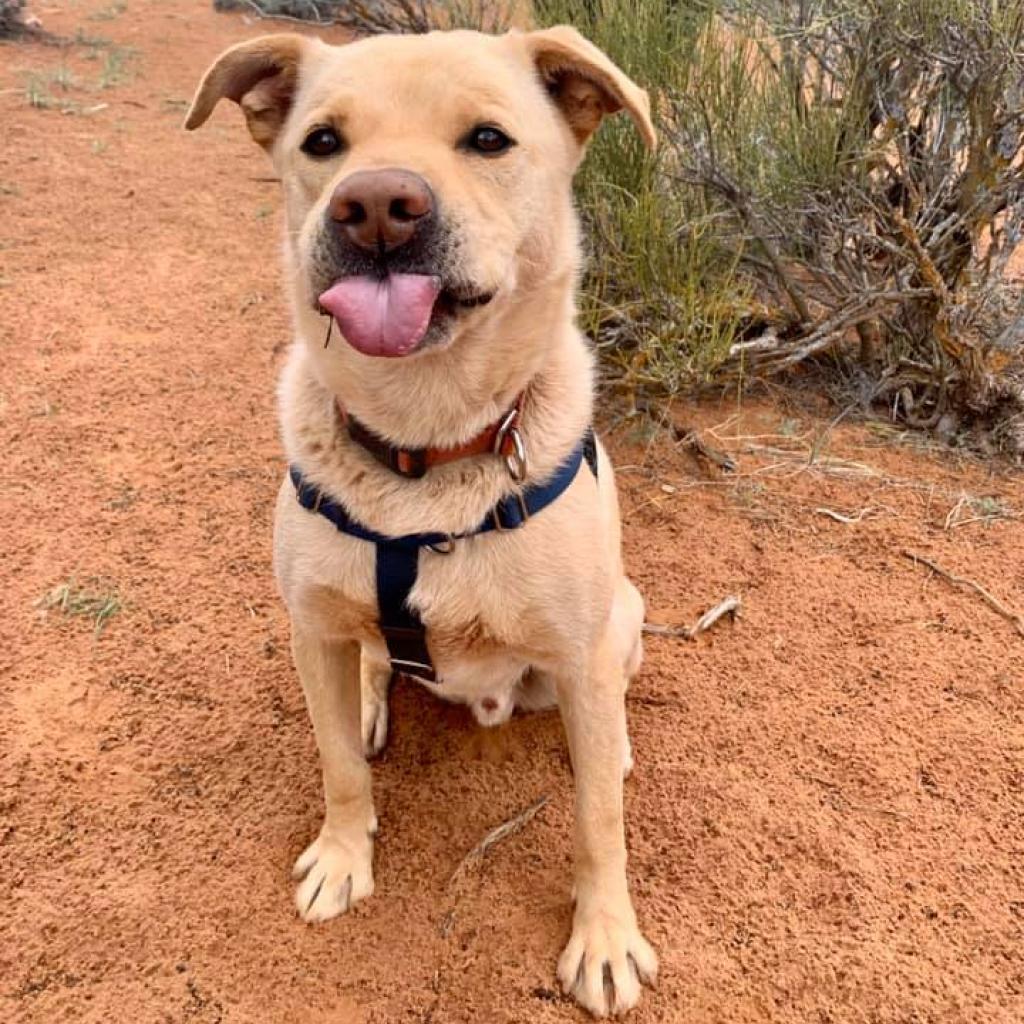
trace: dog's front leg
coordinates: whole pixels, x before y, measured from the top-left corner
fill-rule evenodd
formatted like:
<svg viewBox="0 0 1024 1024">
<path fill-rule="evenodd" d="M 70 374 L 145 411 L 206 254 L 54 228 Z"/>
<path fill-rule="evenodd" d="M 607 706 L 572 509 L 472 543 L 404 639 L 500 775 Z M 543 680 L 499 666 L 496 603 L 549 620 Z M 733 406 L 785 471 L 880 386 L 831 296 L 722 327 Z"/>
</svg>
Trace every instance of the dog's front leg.
<svg viewBox="0 0 1024 1024">
<path fill-rule="evenodd" d="M 606 635 L 590 660 L 587 674 L 567 671 L 557 677 L 558 697 L 574 769 L 576 790 L 575 907 L 572 934 L 557 966 L 561 986 L 596 1016 L 620 1013 L 633 1007 L 640 997 L 640 981 L 654 983 L 658 958 L 639 931 L 626 882 L 626 856 L 623 820 L 623 766 L 627 743 L 624 700 L 626 682 L 621 661 L 610 635 Z"/>
<path fill-rule="evenodd" d="M 363 754 L 360 721 L 360 651 L 357 643 L 326 640 L 314 631 L 303 628 L 293 618 L 292 647 L 320 755 L 325 793 L 325 819 L 318 837 L 295 862 L 293 876 L 301 880 L 296 891 L 296 907 L 306 921 L 323 921 L 347 911 L 355 902 L 373 893 L 372 851 L 376 820 L 373 809 L 370 771 Z"/>
</svg>

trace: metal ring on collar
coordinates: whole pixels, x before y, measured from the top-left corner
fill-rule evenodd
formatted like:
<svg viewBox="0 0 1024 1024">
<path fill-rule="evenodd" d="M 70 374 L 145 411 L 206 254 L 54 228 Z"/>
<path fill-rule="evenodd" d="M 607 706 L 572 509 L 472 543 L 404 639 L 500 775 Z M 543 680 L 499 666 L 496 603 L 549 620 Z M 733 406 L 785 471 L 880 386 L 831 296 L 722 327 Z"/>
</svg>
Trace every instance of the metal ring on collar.
<svg viewBox="0 0 1024 1024">
<path fill-rule="evenodd" d="M 500 425 L 495 438 L 494 453 L 503 456 L 507 470 L 512 480 L 516 483 L 522 483 L 526 478 L 528 467 L 527 451 L 521 434 L 516 425 L 516 421 L 519 414 L 518 408 L 513 408 L 508 414 Z M 510 452 L 504 452 L 506 439 L 511 442 L 512 448 Z"/>
</svg>

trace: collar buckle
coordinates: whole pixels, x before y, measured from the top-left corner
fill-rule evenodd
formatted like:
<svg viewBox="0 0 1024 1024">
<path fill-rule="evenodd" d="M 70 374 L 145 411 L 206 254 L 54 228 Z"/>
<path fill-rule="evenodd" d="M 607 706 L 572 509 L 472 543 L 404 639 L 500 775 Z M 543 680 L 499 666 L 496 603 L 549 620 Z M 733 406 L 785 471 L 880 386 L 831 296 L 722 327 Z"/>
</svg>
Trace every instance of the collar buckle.
<svg viewBox="0 0 1024 1024">
<path fill-rule="evenodd" d="M 408 479 L 419 479 L 425 476 L 428 468 L 427 461 L 427 450 L 422 448 L 401 448 L 393 447 L 388 450 L 389 462 L 389 468 L 398 475 Z"/>
</svg>

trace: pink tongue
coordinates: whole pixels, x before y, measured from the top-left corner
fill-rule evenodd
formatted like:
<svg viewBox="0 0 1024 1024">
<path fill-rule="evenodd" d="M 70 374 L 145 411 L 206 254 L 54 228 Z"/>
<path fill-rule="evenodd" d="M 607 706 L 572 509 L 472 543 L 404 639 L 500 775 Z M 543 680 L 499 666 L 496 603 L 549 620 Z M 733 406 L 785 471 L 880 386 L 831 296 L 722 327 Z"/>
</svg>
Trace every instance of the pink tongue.
<svg viewBox="0 0 1024 1024">
<path fill-rule="evenodd" d="M 435 301 L 440 290 L 440 279 L 434 276 L 410 274 L 391 274 L 382 280 L 367 276 L 343 278 L 318 297 L 320 305 L 333 316 L 345 338 L 355 348 L 366 355 L 391 357 L 402 356 L 413 350 L 427 331 Z"/>
</svg>

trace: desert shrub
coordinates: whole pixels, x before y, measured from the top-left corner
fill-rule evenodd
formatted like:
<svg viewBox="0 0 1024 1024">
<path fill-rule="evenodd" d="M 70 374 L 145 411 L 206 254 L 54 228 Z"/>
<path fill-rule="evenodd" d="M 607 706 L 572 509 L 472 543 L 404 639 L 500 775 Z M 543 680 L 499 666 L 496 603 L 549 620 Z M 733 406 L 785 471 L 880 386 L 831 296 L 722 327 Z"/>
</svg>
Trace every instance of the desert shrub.
<svg viewBox="0 0 1024 1024">
<path fill-rule="evenodd" d="M 25 31 L 23 16 L 25 5 L 25 0 L 0 0 L 0 38 L 17 36 Z"/>
<path fill-rule="evenodd" d="M 439 4 L 426 0 L 214 0 L 215 8 L 221 10 L 247 9 L 264 17 L 286 18 L 330 24 L 339 24 L 365 34 L 389 32 L 422 33 L 435 28 L 472 28 L 494 32 L 503 31 L 510 24 L 510 7 L 502 0 L 443 0 Z"/>
<path fill-rule="evenodd" d="M 620 118 L 604 128 L 579 178 L 579 193 L 593 248 L 601 254 L 586 278 L 586 323 L 625 382 L 671 392 L 710 379 L 727 382 L 818 364 L 823 381 L 843 397 L 952 437 L 969 427 L 982 429 L 1012 452 L 1024 453 L 1024 305 L 1020 285 L 1007 278 L 1008 262 L 1024 237 L 1024 6 L 1017 0 L 738 0 L 704 4 L 633 0 L 536 0 L 540 21 L 573 21 L 651 91 L 662 144 L 655 160 L 644 158 Z"/>
<path fill-rule="evenodd" d="M 631 390 L 646 388 L 673 393 L 709 379 L 725 359 L 756 306 L 755 292 L 739 272 L 739 251 L 721 225 L 721 210 L 700 191 L 677 181 L 679 163 L 673 142 L 673 100 L 690 89 L 700 41 L 711 16 L 711 8 L 700 0 L 604 0 L 534 0 L 538 25 L 572 23 L 650 92 L 653 115 L 661 140 L 657 154 L 648 154 L 629 120 L 615 117 L 602 126 L 576 179 L 576 191 L 590 253 L 583 284 L 582 324 L 599 345 L 607 378 L 624 382 Z"/>
<path fill-rule="evenodd" d="M 1024 395 L 1020 340 L 1021 290 L 1007 276 L 1008 263 L 1024 232 L 1024 7 L 1016 0 L 752 0 L 722 6 L 708 21 L 696 49 L 690 87 L 670 97 L 665 126 L 673 180 L 702 192 L 721 215 L 720 228 L 739 254 L 738 269 L 771 314 L 746 326 L 747 339 L 731 348 L 731 355 L 759 374 L 779 372 L 823 356 L 867 406 L 879 402 L 904 421 L 952 435 L 967 425 L 990 427 L 1009 449 L 1024 452 Z"/>
</svg>

